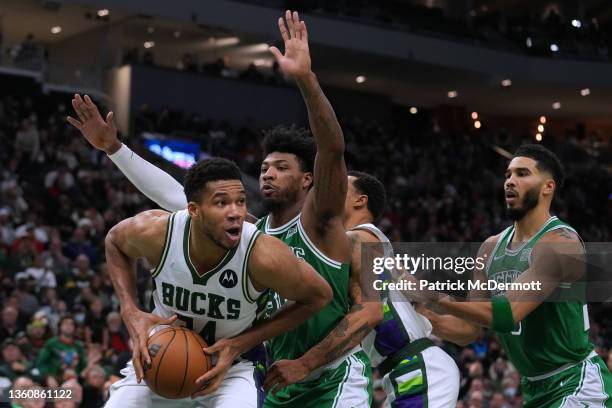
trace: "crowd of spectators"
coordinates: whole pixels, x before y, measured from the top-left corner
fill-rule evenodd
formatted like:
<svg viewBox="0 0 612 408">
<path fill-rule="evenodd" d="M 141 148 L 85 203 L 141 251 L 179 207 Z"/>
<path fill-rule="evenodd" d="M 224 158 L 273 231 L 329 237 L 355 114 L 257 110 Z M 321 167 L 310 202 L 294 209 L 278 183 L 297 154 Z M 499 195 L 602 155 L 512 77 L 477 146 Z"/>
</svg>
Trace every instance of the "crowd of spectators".
<svg viewBox="0 0 612 408">
<path fill-rule="evenodd" d="M 17 93 L 0 98 L 0 193 L 0 302 L 3 311 L 0 320 L 0 388 L 64 387 L 74 390 L 76 398 L 58 405 L 94 407 L 102 406 L 111 382 L 120 377 L 119 371 L 131 356 L 130 340 L 118 314 L 118 305 L 105 264 L 103 242 L 107 230 L 123 218 L 154 206 L 115 169 L 104 154 L 91 148 L 64 120 L 70 108 L 68 96 Z M 511 151 L 520 141 L 507 135 L 466 132 L 437 133 L 428 128 L 412 131 L 400 118 L 384 123 L 356 118 L 341 118 L 347 141 L 347 160 L 350 167 L 375 174 L 384 181 L 389 197 L 389 207 L 380 225 L 393 241 L 480 241 L 505 226 L 501 194 L 504 160 L 490 148 L 492 142 Z M 521 402 L 518 373 L 506 359 L 495 336 L 484 330 L 480 338 L 466 349 L 439 343 L 457 360 L 462 372 L 461 407 L 518 407 Z M 569 179 L 559 215 L 574 225 L 586 240 L 610 241 L 608 197 L 611 176 L 575 142 L 554 146 L 568 167 Z M 134 134 L 144 130 L 167 132 L 178 129 L 190 133 L 211 153 L 235 159 L 246 173 L 256 177 L 259 171 L 261 130 L 213 121 L 169 110 L 159 112 L 143 109 L 134 116 Z M 612 369 L 610 303 L 591 306 L 591 336 L 599 351 Z M 137 285 L 141 303 L 146 309 L 150 292 L 149 273 L 139 267 Z M 377 377 L 375 399 L 379 405 L 384 398 Z M 134 136 L 128 142 L 135 151 L 142 151 Z M 13 401 L 24 406 L 33 402 Z"/>
<path fill-rule="evenodd" d="M 259 4 L 274 8 L 295 10 L 368 24 L 378 25 L 397 30 L 407 31 L 429 35 L 440 35 L 460 41 L 538 55 L 558 55 L 571 58 L 585 58 L 603 60 L 609 60 L 609 50 L 612 38 L 612 30 L 609 23 L 597 18 L 598 14 L 605 15 L 607 10 L 603 4 L 581 12 L 565 7 L 558 2 L 535 2 L 529 5 L 524 3 L 513 5 L 509 1 L 502 4 L 474 4 L 470 10 L 462 1 L 455 7 L 451 6 L 451 2 L 444 2 L 446 9 L 436 7 L 436 2 L 426 2 L 419 0 L 391 0 L 382 2 L 369 0 L 348 1 L 328 0 L 256 0 Z M 558 52 L 550 49 L 551 44 L 557 44 Z"/>
</svg>

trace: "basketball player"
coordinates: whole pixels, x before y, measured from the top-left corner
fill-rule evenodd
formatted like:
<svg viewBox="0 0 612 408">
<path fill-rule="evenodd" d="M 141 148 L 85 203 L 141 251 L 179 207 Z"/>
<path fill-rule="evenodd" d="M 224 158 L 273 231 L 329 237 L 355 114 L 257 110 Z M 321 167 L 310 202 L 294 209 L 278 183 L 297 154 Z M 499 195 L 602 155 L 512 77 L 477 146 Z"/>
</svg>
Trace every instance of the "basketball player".
<svg viewBox="0 0 612 408">
<path fill-rule="evenodd" d="M 282 387 L 300 380 L 314 368 L 324 365 L 341 353 L 357 345 L 361 342 L 374 367 L 378 367 L 382 378 L 383 388 L 387 395 L 385 407 L 395 406 L 455 408 L 459 390 L 459 372 L 454 360 L 427 338 L 431 333 L 431 325 L 423 316 L 417 313 L 401 292 L 391 291 L 381 303 L 372 294 L 362 297 L 362 288 L 367 289 L 369 279 L 360 274 L 368 273 L 362 266 L 362 243 L 385 243 L 386 257 L 394 257 L 388 238 L 372 223 L 383 214 L 386 200 L 385 189 L 381 182 L 369 174 L 353 171 L 348 173 L 348 191 L 345 205 L 344 224 L 351 241 L 351 273 L 350 287 L 353 304 L 349 313 L 328 336 L 298 359 L 277 361 L 269 370 L 264 385 L 266 389 L 276 382 Z"/>
<path fill-rule="evenodd" d="M 612 407 L 612 377 L 604 362 L 595 352 L 589 341 L 589 321 L 587 305 L 580 300 L 551 301 L 550 295 L 565 296 L 582 272 L 571 259 L 584 255 L 584 250 L 581 239 L 573 228 L 550 213 L 550 207 L 556 190 L 564 184 L 564 168 L 555 154 L 540 145 L 523 145 L 517 150 L 506 171 L 504 188 L 507 214 L 515 223 L 499 234 L 488 239 L 483 246 L 482 254 L 487 254 L 488 262 L 486 269 L 476 271 L 475 279 L 482 281 L 489 279 L 504 283 L 538 281 L 542 283 L 538 299 L 518 289 L 498 292 L 487 302 L 455 302 L 444 296 L 433 306 L 450 315 L 433 315 L 434 327 L 448 336 L 461 339 L 479 332 L 472 328 L 476 325 L 489 327 L 497 333 L 510 360 L 522 376 L 522 390 L 525 407 Z"/>
<path fill-rule="evenodd" d="M 316 345 L 340 323 L 349 310 L 351 300 L 349 294 L 349 244 L 343 224 L 343 211 L 347 185 L 346 167 L 344 161 L 344 139 L 334 112 L 311 70 L 306 27 L 297 14 L 288 11 L 284 20 L 279 18 L 279 28 L 285 44 L 285 55 L 274 47 L 270 48 L 284 73 L 296 81 L 308 108 L 309 120 L 316 146 L 308 135 L 298 129 L 278 127 L 270 130 L 263 144 L 266 157 L 261 166 L 260 189 L 271 213 L 258 222 L 257 227 L 266 234 L 275 236 L 291 247 L 295 255 L 311 264 L 330 284 L 334 293 L 333 301 L 313 318 L 297 328 L 270 341 L 272 360 L 294 360 Z M 266 406 L 301 407 L 323 407 L 327 406 L 369 407 L 372 397 L 371 371 L 369 359 L 358 344 L 326 365 L 314 371 L 303 381 L 267 395 Z M 173 209 L 180 203 L 180 185 L 160 169 L 143 160 L 118 141 L 111 112 L 104 121 L 90 98 L 75 95 L 73 106 L 78 115 L 83 115 L 85 120 L 68 119 L 96 147 L 105 151 L 126 176 L 147 196 L 164 208 Z M 283 298 L 270 292 L 270 314 L 283 305 Z"/>
<path fill-rule="evenodd" d="M 312 316 L 331 300 L 331 287 L 308 264 L 296 258 L 285 244 L 277 239 L 260 233 L 253 225 L 244 222 L 247 213 L 245 193 L 239 168 L 229 160 L 217 158 L 202 161 L 191 167 L 185 176 L 184 190 L 188 204 L 186 209 L 173 213 L 157 210 L 145 211 L 116 225 L 106 236 L 106 256 L 115 291 L 120 301 L 122 314 L 134 344 L 133 361 L 122 372 L 126 377 L 112 385 L 108 407 L 174 406 L 178 401 L 164 399 L 152 393 L 148 387 L 140 382 L 143 376 L 142 360 L 146 366 L 151 363 L 146 341 L 152 327 L 158 323 L 172 323 L 174 314 L 187 327 L 200 333 L 210 346 L 204 352 L 217 355 L 216 366 L 195 382 L 207 387 L 193 395 L 197 400 L 181 400 L 188 405 L 206 407 L 260 407 L 263 399 L 256 364 L 247 354 L 265 340 L 293 328 Z M 135 287 L 132 263 L 143 256 L 155 267 L 152 273 L 155 284 L 153 296 L 155 309 L 151 315 L 139 310 L 134 298 Z M 253 327 L 260 295 L 270 288 L 293 302 L 270 319 Z"/>
</svg>

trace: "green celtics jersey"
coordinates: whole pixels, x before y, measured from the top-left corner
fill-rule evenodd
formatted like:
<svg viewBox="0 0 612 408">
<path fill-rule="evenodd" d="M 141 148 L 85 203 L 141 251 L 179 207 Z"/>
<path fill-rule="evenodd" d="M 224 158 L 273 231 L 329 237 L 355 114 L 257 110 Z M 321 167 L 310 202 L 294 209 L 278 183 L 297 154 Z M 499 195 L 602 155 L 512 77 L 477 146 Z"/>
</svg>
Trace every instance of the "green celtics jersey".
<svg viewBox="0 0 612 408">
<path fill-rule="evenodd" d="M 499 334 L 503 346 L 510 359 L 522 376 L 536 377 L 557 369 L 565 365 L 578 363 L 585 359 L 593 349 L 588 339 L 589 323 L 587 305 L 581 301 L 571 300 L 572 301 L 543 302 L 526 317 L 515 326 L 515 330 L 510 333 Z M 510 227 L 503 232 L 495 247 L 487 272 L 488 278 L 501 283 L 512 283 L 518 276 L 529 268 L 532 249 L 539 239 L 547 232 L 558 229 L 566 229 L 576 233 L 574 229 L 556 217 L 551 217 L 531 239 L 518 248 L 509 249 L 514 233 L 514 226 Z M 573 284 L 561 281 L 555 293 L 562 296 L 562 292 L 571 290 Z"/>
<path fill-rule="evenodd" d="M 313 317 L 293 330 L 280 335 L 270 340 L 270 344 L 273 360 L 299 358 L 307 351 L 321 341 L 338 323 L 348 312 L 350 305 L 348 286 L 349 282 L 349 265 L 331 259 L 318 250 L 305 233 L 299 215 L 279 228 L 269 228 L 269 216 L 264 217 L 258 221 L 256 225 L 259 230 L 278 238 L 288 245 L 296 256 L 309 263 L 331 286 L 333 293 L 333 300 Z M 278 294 L 270 292 L 268 302 L 268 314 L 272 313 L 285 302 Z"/>
</svg>

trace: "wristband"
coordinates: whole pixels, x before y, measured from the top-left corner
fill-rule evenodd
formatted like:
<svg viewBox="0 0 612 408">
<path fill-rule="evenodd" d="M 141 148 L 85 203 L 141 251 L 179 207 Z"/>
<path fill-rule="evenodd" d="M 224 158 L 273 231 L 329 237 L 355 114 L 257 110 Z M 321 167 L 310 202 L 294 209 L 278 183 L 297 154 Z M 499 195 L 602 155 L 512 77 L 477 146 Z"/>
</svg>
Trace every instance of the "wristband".
<svg viewBox="0 0 612 408">
<path fill-rule="evenodd" d="M 515 326 L 510 303 L 505 295 L 499 295 L 494 297 L 491 299 L 492 309 L 492 330 L 501 333 L 508 333 L 514 330 L 514 326 Z"/>
</svg>

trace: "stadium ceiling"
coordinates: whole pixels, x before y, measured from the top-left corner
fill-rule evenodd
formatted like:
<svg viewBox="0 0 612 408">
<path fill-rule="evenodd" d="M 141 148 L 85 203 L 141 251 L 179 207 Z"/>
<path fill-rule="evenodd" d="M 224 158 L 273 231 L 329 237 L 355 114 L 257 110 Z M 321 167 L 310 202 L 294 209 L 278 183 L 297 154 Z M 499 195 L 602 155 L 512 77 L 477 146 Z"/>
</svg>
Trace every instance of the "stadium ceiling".
<svg viewBox="0 0 612 408">
<path fill-rule="evenodd" d="M 431 65 L 313 44 L 312 49 L 315 70 L 325 84 L 367 92 L 389 95 L 395 102 L 411 106 L 432 107 L 451 103 L 484 113 L 527 116 L 540 114 L 592 118 L 611 118 L 612 89 L 590 89 L 590 95 L 585 97 L 580 95 L 581 87 L 548 83 L 525 82 L 512 78 L 512 87 L 501 87 L 502 78 Z M 142 54 L 144 41 L 155 41 L 154 53 L 156 63 L 175 67 L 182 55 L 189 52 L 199 57 L 199 63 L 212 61 L 228 54 L 241 69 L 257 59 L 272 62 L 265 43 L 270 40 L 253 34 L 233 33 L 219 27 L 205 27 L 187 21 L 179 22 L 111 10 L 107 21 L 95 18 L 97 9 L 72 2 L 65 2 L 59 10 L 53 11 L 43 8 L 41 0 L 2 0 L 0 7 L 1 22 L 5 46 L 21 42 L 31 32 L 37 40 L 53 49 L 53 45 L 104 27 L 111 27 L 120 31 L 121 49 L 138 48 Z M 210 47 L 210 38 L 237 39 L 236 43 L 229 41 L 222 47 Z M 457 90 L 458 96 L 451 100 L 446 96 L 449 90 Z M 53 26 L 62 26 L 60 35 L 50 33 Z M 563 107 L 554 111 L 552 104 L 559 100 Z M 357 84 L 356 76 L 365 75 L 365 81 Z M 74 58 L 78 60 L 79 52 L 75 49 Z M 181 33 L 178 39 L 174 36 L 177 30 Z"/>
</svg>

